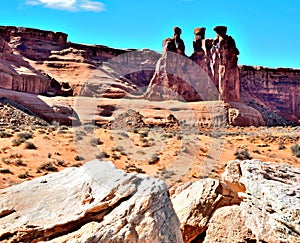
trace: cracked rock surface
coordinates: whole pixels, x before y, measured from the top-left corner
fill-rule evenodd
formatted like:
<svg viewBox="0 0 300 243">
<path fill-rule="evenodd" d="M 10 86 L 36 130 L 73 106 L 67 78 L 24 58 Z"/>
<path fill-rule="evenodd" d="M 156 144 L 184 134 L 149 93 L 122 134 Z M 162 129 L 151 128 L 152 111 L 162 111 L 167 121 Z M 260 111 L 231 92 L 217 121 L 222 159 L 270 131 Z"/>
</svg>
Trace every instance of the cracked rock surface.
<svg viewBox="0 0 300 243">
<path fill-rule="evenodd" d="M 300 169 L 292 167 L 288 165 L 268 162 L 262 162 L 258 160 L 250 160 L 240 161 L 236 160 L 229 163 L 223 176 L 223 178 L 235 191 L 243 186 L 246 192 L 238 191 L 243 199 L 240 205 L 241 216 L 244 218 L 244 226 L 250 230 L 256 237 L 257 241 L 262 241 L 275 243 L 300 242 Z M 218 242 L 214 237 L 214 242 Z M 211 227 L 215 227 L 212 223 Z M 209 229 L 208 231 L 213 232 Z"/>
<path fill-rule="evenodd" d="M 163 181 L 151 178 L 145 175 L 127 174 L 117 169 L 110 163 L 93 160 L 78 168 L 69 168 L 57 173 L 40 177 L 0 191 L 0 241 L 7 242 L 102 242 L 182 242 L 179 221 L 172 206 L 166 185 Z"/>
</svg>

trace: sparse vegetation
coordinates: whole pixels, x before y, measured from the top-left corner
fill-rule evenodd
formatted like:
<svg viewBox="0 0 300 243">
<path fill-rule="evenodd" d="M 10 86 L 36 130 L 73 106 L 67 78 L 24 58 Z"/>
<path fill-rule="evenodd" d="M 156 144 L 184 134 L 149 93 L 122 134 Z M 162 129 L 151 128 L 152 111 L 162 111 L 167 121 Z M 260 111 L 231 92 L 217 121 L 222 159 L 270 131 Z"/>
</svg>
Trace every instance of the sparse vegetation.
<svg viewBox="0 0 300 243">
<path fill-rule="evenodd" d="M 260 150 L 256 149 L 258 150 L 253 150 L 252 152 L 257 154 L 261 154 Z"/>
<path fill-rule="evenodd" d="M 90 140 L 90 144 L 93 146 L 95 146 L 103 144 L 103 142 L 98 138 L 94 138 Z"/>
<path fill-rule="evenodd" d="M 25 143 L 25 148 L 28 149 L 37 149 L 37 147 L 34 143 L 27 141 Z"/>
<path fill-rule="evenodd" d="M 33 134 L 30 132 L 21 132 L 23 133 L 18 133 L 17 136 L 19 138 L 27 140 L 33 138 Z"/>
<path fill-rule="evenodd" d="M 160 159 L 158 155 L 159 154 L 154 153 L 156 154 L 152 154 L 150 161 L 149 162 L 148 161 L 149 165 L 156 164 Z"/>
<path fill-rule="evenodd" d="M 79 167 L 83 165 L 80 163 L 76 163 L 71 166 L 73 167 Z"/>
<path fill-rule="evenodd" d="M 120 156 L 118 156 L 118 155 L 114 153 L 113 155 L 112 153 L 112 159 L 117 160 L 121 159 L 120 158 Z"/>
<path fill-rule="evenodd" d="M 248 151 L 248 148 L 244 148 L 246 149 L 241 149 L 237 150 L 234 154 L 236 158 L 236 159 L 243 160 L 248 160 L 252 159 L 252 158 Z"/>
<path fill-rule="evenodd" d="M 277 149 L 282 150 L 286 148 L 287 147 L 285 147 L 283 142 L 281 140 L 279 143 L 279 148 Z"/>
<path fill-rule="evenodd" d="M 59 160 L 61 159 L 57 160 L 57 164 L 60 166 L 61 166 L 65 167 L 66 165 L 65 161 L 63 160 Z"/>
<path fill-rule="evenodd" d="M 12 134 L 5 131 L 0 131 L 0 138 L 9 138 L 13 136 Z"/>
<path fill-rule="evenodd" d="M 30 176 L 28 171 L 26 171 L 26 172 L 18 175 L 18 178 L 22 179 L 26 179 L 30 177 L 32 176 Z"/>
<path fill-rule="evenodd" d="M 74 160 L 78 161 L 82 161 L 85 160 L 82 156 L 76 155 L 74 159 Z"/>
<path fill-rule="evenodd" d="M 3 174 L 14 174 L 9 170 L 11 169 L 4 168 L 0 168 L 0 173 Z"/>
<path fill-rule="evenodd" d="M 22 159 L 16 159 L 14 162 L 15 165 L 18 166 L 26 166 L 26 165 L 23 161 Z"/>
<path fill-rule="evenodd" d="M 96 158 L 99 159 L 109 158 L 110 156 L 105 152 L 100 152 L 97 156 L 96 154 Z"/>
<path fill-rule="evenodd" d="M 51 171 L 49 172 L 54 172 L 58 171 L 57 167 L 51 162 L 47 162 L 49 163 L 45 163 L 41 165 L 38 169 L 38 172 L 42 170 Z"/>
<path fill-rule="evenodd" d="M 19 146 L 27 140 L 23 138 L 16 138 L 18 139 L 13 139 L 12 142 L 12 146 L 16 146 L 15 147 Z"/>
<path fill-rule="evenodd" d="M 298 158 L 300 158 L 300 147 L 297 143 L 295 144 L 291 147 L 291 148 L 293 155 L 297 157 Z"/>
</svg>

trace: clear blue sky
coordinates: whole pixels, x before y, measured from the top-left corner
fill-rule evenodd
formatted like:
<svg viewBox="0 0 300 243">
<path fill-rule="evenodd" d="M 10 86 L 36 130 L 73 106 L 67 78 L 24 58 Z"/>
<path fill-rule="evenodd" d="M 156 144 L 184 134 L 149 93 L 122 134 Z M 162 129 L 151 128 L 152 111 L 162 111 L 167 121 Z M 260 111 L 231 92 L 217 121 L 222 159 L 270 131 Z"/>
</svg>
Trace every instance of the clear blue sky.
<svg viewBox="0 0 300 243">
<path fill-rule="evenodd" d="M 212 38 L 216 35 L 212 28 L 216 25 L 228 25 L 228 34 L 235 38 L 237 45 L 240 50 L 239 64 L 268 66 L 273 67 L 287 67 L 300 68 L 300 0 L 255 0 L 251 1 L 233 0 L 215 0 L 209 1 L 205 0 L 142 0 L 138 1 L 128 0 L 98 0 L 2 0 L 0 14 L 0 25 L 13 25 L 65 32 L 69 34 L 69 41 L 80 43 L 101 44 L 117 48 L 148 48 L 161 52 L 161 43 L 164 38 L 173 36 L 173 26 L 180 26 L 183 31 L 182 37 L 185 42 L 188 56 L 192 53 L 193 28 L 203 26 L 207 27 L 206 38 Z"/>
</svg>

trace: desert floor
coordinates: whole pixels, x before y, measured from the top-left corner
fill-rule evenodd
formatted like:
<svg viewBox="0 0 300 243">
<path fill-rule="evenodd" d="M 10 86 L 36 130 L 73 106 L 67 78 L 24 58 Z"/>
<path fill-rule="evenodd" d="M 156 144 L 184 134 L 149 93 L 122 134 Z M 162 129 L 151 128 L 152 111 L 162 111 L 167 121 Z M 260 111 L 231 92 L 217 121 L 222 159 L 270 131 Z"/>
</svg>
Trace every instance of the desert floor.
<svg viewBox="0 0 300 243">
<path fill-rule="evenodd" d="M 49 173 L 53 173 L 68 167 L 80 166 L 87 161 L 96 158 L 111 161 L 119 168 L 129 172 L 145 173 L 156 177 L 163 178 L 170 185 L 188 180 L 209 177 L 216 178 L 220 176 L 229 160 L 250 158 L 277 163 L 285 163 L 296 167 L 300 167 L 300 158 L 296 157 L 290 148 L 299 142 L 300 127 L 228 127 L 220 129 L 183 129 L 179 127 L 155 128 L 136 128 L 129 130 L 122 129 L 114 130 L 110 128 L 100 128 L 92 126 L 71 127 L 52 125 L 43 126 L 39 125 L 26 125 L 16 126 L 0 126 L 0 189 Z"/>
</svg>

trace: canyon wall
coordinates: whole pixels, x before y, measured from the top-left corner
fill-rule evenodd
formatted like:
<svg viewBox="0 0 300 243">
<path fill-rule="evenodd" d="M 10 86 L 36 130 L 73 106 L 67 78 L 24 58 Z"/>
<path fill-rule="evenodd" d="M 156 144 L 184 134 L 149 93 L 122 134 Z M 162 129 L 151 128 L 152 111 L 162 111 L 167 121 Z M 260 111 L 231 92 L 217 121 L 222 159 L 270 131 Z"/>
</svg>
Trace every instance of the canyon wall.
<svg viewBox="0 0 300 243">
<path fill-rule="evenodd" d="M 227 102 L 239 100 L 262 113 L 267 125 L 288 125 L 290 120 L 299 124 L 300 116 L 300 69 L 282 68 L 273 69 L 264 67 L 236 66 L 238 52 L 233 41 L 231 50 L 223 41 L 233 39 L 226 35 L 223 40 L 214 46 L 214 39 L 205 39 L 204 28 L 195 28 L 194 53 L 190 58 L 172 49 L 172 41 L 177 38 L 168 38 L 165 47 L 167 51 L 163 55 L 147 50 L 140 50 L 130 49 L 122 50 L 100 45 L 87 45 L 68 42 L 67 34 L 60 32 L 45 31 L 31 28 L 22 28 L 10 26 L 0 26 L 0 88 L 30 93 L 41 94 L 63 95 L 67 96 L 80 94 L 93 73 L 96 78 L 96 86 L 90 82 L 97 91 L 105 90 L 107 98 L 122 98 L 129 93 L 140 95 L 144 92 L 144 98 L 155 100 L 165 99 L 183 99 L 188 101 L 221 99 Z M 222 57 L 222 51 L 226 46 L 227 50 L 225 66 L 220 64 L 217 57 Z M 234 62 L 233 69 L 230 62 L 232 58 Z"/>
<path fill-rule="evenodd" d="M 281 115 L 286 119 L 294 121 L 298 121 L 300 118 L 300 69 L 284 68 L 271 68 L 247 66 L 240 66 L 240 75 L 241 93 L 242 101 L 247 102 L 252 106 L 256 101 L 263 106 L 265 106 Z"/>
<path fill-rule="evenodd" d="M 12 37 L 32 38 L 46 41 L 50 41 L 59 43 L 61 45 L 66 44 L 68 35 L 64 33 L 60 32 L 46 31 L 37 29 L 20 27 L 10 26 L 0 26 L 0 36 L 2 36 L 5 40 L 9 42 Z"/>
</svg>

